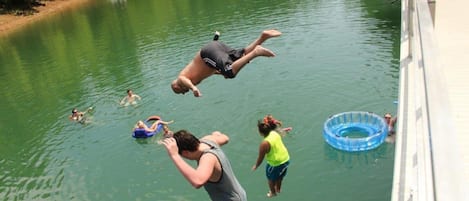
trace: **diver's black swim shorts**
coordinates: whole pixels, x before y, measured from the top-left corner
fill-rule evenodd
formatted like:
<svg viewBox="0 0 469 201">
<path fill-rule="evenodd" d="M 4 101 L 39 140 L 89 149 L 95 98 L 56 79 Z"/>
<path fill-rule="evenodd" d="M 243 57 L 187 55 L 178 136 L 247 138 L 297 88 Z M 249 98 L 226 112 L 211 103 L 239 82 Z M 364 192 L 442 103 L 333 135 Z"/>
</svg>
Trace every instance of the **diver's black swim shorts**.
<svg viewBox="0 0 469 201">
<path fill-rule="evenodd" d="M 201 55 L 203 61 L 209 66 L 217 70 L 226 78 L 234 78 L 235 76 L 232 70 L 232 63 L 243 56 L 244 52 L 244 49 L 235 49 L 231 48 L 224 44 L 218 41 L 212 41 L 206 45 L 202 48 L 200 52 L 200 57 Z"/>
</svg>

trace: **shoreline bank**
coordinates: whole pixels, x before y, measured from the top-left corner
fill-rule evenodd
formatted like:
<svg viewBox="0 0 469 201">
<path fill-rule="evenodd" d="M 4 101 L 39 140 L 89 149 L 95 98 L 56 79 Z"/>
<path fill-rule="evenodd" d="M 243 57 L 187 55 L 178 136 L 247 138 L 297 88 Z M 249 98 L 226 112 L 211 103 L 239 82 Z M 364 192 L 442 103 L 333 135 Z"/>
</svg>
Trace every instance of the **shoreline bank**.
<svg viewBox="0 0 469 201">
<path fill-rule="evenodd" d="M 38 12 L 31 15 L 25 16 L 17 16 L 9 14 L 0 14 L 0 37 L 6 36 L 15 32 L 19 30 L 27 25 L 31 24 L 34 22 L 45 19 L 45 18 L 68 10 L 83 5 L 91 0 L 55 0 L 51 1 L 41 1 L 46 5 L 35 7 Z"/>
</svg>

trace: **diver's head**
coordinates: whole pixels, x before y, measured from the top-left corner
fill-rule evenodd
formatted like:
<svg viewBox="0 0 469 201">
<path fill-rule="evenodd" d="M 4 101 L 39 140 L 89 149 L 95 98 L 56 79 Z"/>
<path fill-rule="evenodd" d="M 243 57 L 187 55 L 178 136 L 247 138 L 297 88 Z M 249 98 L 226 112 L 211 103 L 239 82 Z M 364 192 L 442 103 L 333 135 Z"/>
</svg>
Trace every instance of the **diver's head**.
<svg viewBox="0 0 469 201">
<path fill-rule="evenodd" d="M 178 81 L 179 80 L 175 80 L 171 83 L 171 87 L 174 93 L 179 94 L 184 94 L 190 90 L 186 87 L 180 85 Z"/>
</svg>

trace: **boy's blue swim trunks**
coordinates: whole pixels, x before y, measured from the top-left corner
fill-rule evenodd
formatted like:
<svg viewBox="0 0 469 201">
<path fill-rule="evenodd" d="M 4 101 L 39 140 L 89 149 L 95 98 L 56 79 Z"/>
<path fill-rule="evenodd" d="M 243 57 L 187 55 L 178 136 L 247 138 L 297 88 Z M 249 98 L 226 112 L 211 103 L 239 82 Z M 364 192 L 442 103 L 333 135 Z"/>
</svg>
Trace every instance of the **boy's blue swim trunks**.
<svg viewBox="0 0 469 201">
<path fill-rule="evenodd" d="M 268 179 L 268 180 L 275 181 L 276 181 L 283 178 L 287 173 L 288 166 L 290 162 L 288 161 L 278 166 L 275 166 L 275 167 L 268 164 L 266 166 L 266 175 Z"/>
</svg>

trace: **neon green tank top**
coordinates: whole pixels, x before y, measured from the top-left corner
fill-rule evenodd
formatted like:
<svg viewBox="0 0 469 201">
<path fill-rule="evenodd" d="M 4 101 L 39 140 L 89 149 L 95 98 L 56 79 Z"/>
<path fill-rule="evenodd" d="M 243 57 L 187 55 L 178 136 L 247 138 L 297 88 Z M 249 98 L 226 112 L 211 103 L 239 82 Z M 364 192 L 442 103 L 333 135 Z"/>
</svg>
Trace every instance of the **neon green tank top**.
<svg viewBox="0 0 469 201">
<path fill-rule="evenodd" d="M 268 142 L 270 145 L 270 150 L 266 155 L 266 159 L 268 164 L 272 166 L 277 166 L 282 164 L 286 162 L 290 159 L 289 154 L 287 149 L 284 145 L 282 139 L 282 137 L 275 131 L 271 131 L 268 136 L 263 139 Z"/>
</svg>

